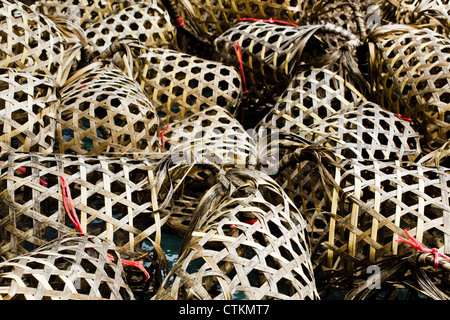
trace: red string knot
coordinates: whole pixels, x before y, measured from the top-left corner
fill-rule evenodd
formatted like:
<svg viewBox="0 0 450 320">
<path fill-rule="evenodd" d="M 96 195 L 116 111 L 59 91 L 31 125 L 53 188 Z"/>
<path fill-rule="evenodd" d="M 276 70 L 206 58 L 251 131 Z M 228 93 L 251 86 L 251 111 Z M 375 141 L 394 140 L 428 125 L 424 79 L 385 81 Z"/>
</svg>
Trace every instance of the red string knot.
<svg viewBox="0 0 450 320">
<path fill-rule="evenodd" d="M 175 22 L 174 27 L 179 28 L 177 27 L 182 27 L 184 24 L 185 23 L 181 16 L 179 17 L 176 19 L 175 18 Z"/>
<path fill-rule="evenodd" d="M 410 245 L 414 248 L 421 252 L 428 253 L 433 253 L 434 257 L 434 266 L 436 269 L 439 265 L 439 256 L 449 261 L 450 261 L 450 257 L 440 252 L 439 249 L 435 248 L 430 249 L 422 245 L 413 237 L 412 237 L 406 229 L 403 230 L 406 234 L 410 239 L 410 240 L 400 237 L 395 241 L 400 242 L 404 242 Z"/>
<path fill-rule="evenodd" d="M 166 148 L 165 147 L 165 138 L 164 134 L 167 130 L 168 129 L 170 124 L 167 124 L 167 125 L 163 130 L 159 131 L 160 137 L 161 135 L 162 149 Z"/>
<path fill-rule="evenodd" d="M 394 115 L 401 119 L 406 121 L 410 122 L 413 120 L 410 118 L 405 117 L 398 113 Z"/>
</svg>

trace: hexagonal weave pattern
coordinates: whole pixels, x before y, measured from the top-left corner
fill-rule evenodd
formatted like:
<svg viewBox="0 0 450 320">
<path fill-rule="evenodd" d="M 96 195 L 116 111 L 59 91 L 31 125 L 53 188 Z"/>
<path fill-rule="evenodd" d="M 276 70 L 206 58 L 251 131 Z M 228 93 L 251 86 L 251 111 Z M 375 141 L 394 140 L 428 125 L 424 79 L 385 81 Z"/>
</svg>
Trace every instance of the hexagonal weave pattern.
<svg viewBox="0 0 450 320">
<path fill-rule="evenodd" d="M 241 93 L 241 81 L 240 76 L 234 68 L 218 62 L 203 59 L 187 54 L 168 49 L 151 48 L 146 54 L 141 55 L 137 61 L 138 65 L 135 69 L 135 77 L 155 104 L 162 123 L 167 123 L 179 119 L 183 119 L 210 106 L 218 105 L 233 113 Z"/>
<path fill-rule="evenodd" d="M 49 76 L 25 72 L 21 72 L 12 68 L 0 68 L 0 151 L 15 151 L 49 153 L 53 151 L 55 138 L 56 122 L 56 115 L 58 102 L 57 91 L 55 84 Z"/>
<path fill-rule="evenodd" d="M 153 106 L 144 91 L 139 85 L 120 70 L 104 66 L 99 63 L 93 63 L 75 74 L 61 92 L 61 103 L 58 114 L 56 139 L 59 153 L 68 153 L 96 155 L 109 153 L 110 154 L 119 153 L 134 156 L 141 154 L 158 151 L 160 147 L 159 119 Z"/>
<path fill-rule="evenodd" d="M 5 300 L 129 300 L 134 300 L 134 296 L 124 279 L 123 267 L 113 244 L 109 242 L 93 236 L 89 237 L 69 234 L 50 243 L 28 254 L 22 255 L 0 263 L 0 299 Z M 114 262 L 110 257 L 114 258 Z"/>
<path fill-rule="evenodd" d="M 402 119 L 391 112 L 383 109 L 377 104 L 370 102 L 364 102 L 353 108 L 342 110 L 336 114 L 332 115 L 302 131 L 299 134 L 312 142 L 326 146 L 333 150 L 336 156 L 340 156 L 341 159 L 353 159 L 408 160 L 413 161 L 418 157 L 421 152 L 420 144 L 419 140 L 420 136 L 412 127 L 409 121 Z"/>
<path fill-rule="evenodd" d="M 127 37 L 131 37 L 139 40 L 140 44 L 149 47 L 166 47 L 171 46 L 175 41 L 175 27 L 171 24 L 169 15 L 164 9 L 159 1 L 154 0 L 129 6 L 111 16 L 92 25 L 86 29 L 86 36 L 90 45 L 95 55 L 102 52 L 108 48 L 115 40 Z"/>
<path fill-rule="evenodd" d="M 155 299 L 231 299 L 233 295 L 240 294 L 251 300 L 270 299 L 318 299 L 306 238 L 306 225 L 302 217 L 280 187 L 266 175 L 259 171 L 244 169 L 231 169 L 225 174 L 228 181 L 222 180 L 206 193 L 198 206 L 188 232 L 188 236 L 183 243 L 180 256 L 168 277 L 174 274 L 173 283 Z M 201 266 L 195 271 L 191 271 L 190 267 L 195 259 Z"/>
<path fill-rule="evenodd" d="M 450 125 L 448 118 L 450 113 L 450 81 L 447 76 L 450 71 L 450 40 L 444 36 L 426 28 L 404 25 L 396 25 L 392 26 L 382 26 L 372 31 L 367 37 L 373 46 L 370 61 L 372 81 L 381 105 L 386 108 L 410 118 L 413 118 L 420 133 L 425 136 L 430 147 L 438 147 L 448 141 Z"/>
<path fill-rule="evenodd" d="M 151 211 L 157 207 L 154 191 L 149 190 L 149 186 L 153 180 L 153 171 L 156 164 L 150 160 L 144 159 L 137 160 L 126 158 L 55 155 L 42 156 L 34 154 L 8 152 L 1 155 L 0 168 L 0 254 L 8 257 L 15 256 L 41 246 L 58 237 L 75 231 L 74 226 L 67 216 L 65 208 L 61 177 L 64 178 L 70 191 L 72 200 L 83 230 L 90 235 L 96 235 L 114 242 L 121 251 L 126 252 L 140 249 L 139 243 L 158 230 L 167 218 L 159 218 L 158 214 L 152 216 Z"/>
</svg>

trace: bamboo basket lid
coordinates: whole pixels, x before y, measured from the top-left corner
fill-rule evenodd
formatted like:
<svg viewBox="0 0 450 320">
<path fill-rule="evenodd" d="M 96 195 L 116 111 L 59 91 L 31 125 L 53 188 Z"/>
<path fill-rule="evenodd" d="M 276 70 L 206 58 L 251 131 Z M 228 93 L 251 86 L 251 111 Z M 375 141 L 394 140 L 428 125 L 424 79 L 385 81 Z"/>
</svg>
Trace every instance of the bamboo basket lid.
<svg viewBox="0 0 450 320">
<path fill-rule="evenodd" d="M 161 234 L 160 229 L 168 219 L 157 211 L 159 207 L 158 190 L 155 186 L 157 174 L 156 170 L 159 159 L 137 159 L 94 156 L 51 155 L 43 156 L 38 154 L 18 153 L 2 153 L 0 171 L 1 198 L 0 223 L 0 254 L 9 258 L 28 252 L 34 248 L 44 245 L 49 241 L 74 231 L 74 224 L 66 217 L 67 213 L 65 206 L 71 199 L 63 194 L 70 192 L 73 205 L 79 217 L 81 228 L 87 234 L 101 237 L 114 242 L 121 253 L 140 252 L 142 242 L 155 234 L 158 245 Z"/>
<path fill-rule="evenodd" d="M 141 85 L 152 100 L 163 124 L 167 124 L 175 120 L 185 118 L 208 107 L 218 105 L 233 113 L 238 103 L 242 91 L 240 77 L 235 69 L 222 63 L 204 59 L 170 49 L 158 48 L 150 48 L 147 53 L 140 56 L 135 60 L 134 77 Z"/>
<path fill-rule="evenodd" d="M 350 109 L 344 109 L 312 125 L 299 134 L 312 142 L 325 146 L 333 150 L 335 155 L 343 159 L 352 159 L 407 160 L 412 161 L 416 160 L 421 153 L 419 134 L 411 127 L 409 119 L 405 120 L 387 110 L 383 109 L 377 104 L 370 102 L 364 102 Z"/>
<path fill-rule="evenodd" d="M 79 235 L 69 234 L 31 252 L 0 263 L 0 300 L 134 300 L 133 293 L 125 282 L 123 268 L 120 257 L 112 243 L 93 236 L 81 237 Z"/>
<path fill-rule="evenodd" d="M 175 28 L 171 23 L 169 15 L 160 2 L 156 0 L 131 5 L 100 21 L 91 25 L 85 29 L 87 39 L 94 57 L 108 48 L 113 44 L 115 40 L 122 39 L 126 37 L 138 40 L 141 45 L 147 47 L 153 47 L 166 48 L 176 46 L 176 35 Z"/>
<path fill-rule="evenodd" d="M 7 151 L 35 152 L 48 153 L 52 152 L 55 140 L 56 116 L 58 101 L 58 95 L 56 86 L 50 77 L 45 75 L 22 72 L 12 68 L 0 68 L 0 151 Z"/>
<path fill-rule="evenodd" d="M 53 77 L 57 85 L 61 85 L 66 79 L 71 67 L 74 57 L 80 49 L 80 45 L 71 48 L 63 35 L 52 21 L 46 17 L 20 2 L 13 0 L 3 0 L 0 4 L 0 28 L 6 32 L 0 38 L 0 64 L 4 67 L 10 67 L 19 69 L 20 71 L 44 74 Z"/>
<path fill-rule="evenodd" d="M 71 77 L 61 91 L 61 97 L 57 120 L 56 139 L 59 153 L 69 153 L 89 155 L 110 154 L 126 154 L 137 157 L 142 154 L 156 152 L 160 150 L 159 118 L 150 100 L 139 84 L 118 69 L 95 62 L 80 70 Z"/>
<path fill-rule="evenodd" d="M 318 299 L 305 236 L 306 226 L 301 215 L 279 186 L 270 178 L 262 172 L 246 169 L 230 169 L 226 174 L 228 182 L 215 184 L 201 200 L 189 229 L 190 236 L 185 239 L 180 250 L 180 257 L 163 284 L 155 299 L 232 299 L 235 294 L 243 294 L 248 299 L 254 300 L 267 299 Z M 197 258 L 203 263 L 197 271 L 190 272 L 189 267 Z"/>
<path fill-rule="evenodd" d="M 424 147 L 431 149 L 438 148 L 449 139 L 448 132 L 450 127 L 448 118 L 449 112 L 449 96 L 448 91 L 450 87 L 447 75 L 449 71 L 448 50 L 450 43 L 447 38 L 429 29 L 403 25 L 386 25 L 373 30 L 368 36 L 370 59 L 370 70 L 369 74 L 381 105 L 385 108 L 413 119 L 413 124 L 425 139 Z"/>
</svg>

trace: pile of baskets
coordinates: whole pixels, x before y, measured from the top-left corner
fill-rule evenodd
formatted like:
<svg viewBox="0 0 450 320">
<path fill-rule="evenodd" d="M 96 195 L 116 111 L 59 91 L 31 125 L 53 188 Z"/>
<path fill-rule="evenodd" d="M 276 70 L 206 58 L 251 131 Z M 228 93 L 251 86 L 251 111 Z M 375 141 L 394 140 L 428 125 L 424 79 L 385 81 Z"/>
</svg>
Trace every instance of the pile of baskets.
<svg viewBox="0 0 450 320">
<path fill-rule="evenodd" d="M 228 0 L 224 1 L 126 0 L 39 0 L 26 4 L 17 0 L 0 0 L 0 130 L 0 299 L 8 299 L 214 299 L 324 299 L 340 293 L 347 299 L 450 299 L 450 79 L 449 5 L 437 1 L 369 1 L 326 0 L 322 1 Z M 168 233 L 180 235 L 177 261 L 170 267 L 162 245 Z"/>
</svg>

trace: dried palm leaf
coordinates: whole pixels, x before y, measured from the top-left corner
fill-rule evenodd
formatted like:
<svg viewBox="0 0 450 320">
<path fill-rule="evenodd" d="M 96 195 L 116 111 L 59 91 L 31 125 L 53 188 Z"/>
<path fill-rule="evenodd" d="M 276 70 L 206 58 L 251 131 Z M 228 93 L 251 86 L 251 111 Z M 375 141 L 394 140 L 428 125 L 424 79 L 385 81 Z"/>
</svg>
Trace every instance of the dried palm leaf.
<svg viewBox="0 0 450 320">
<path fill-rule="evenodd" d="M 422 253 L 408 255 L 401 257 L 393 257 L 384 259 L 375 265 L 377 271 L 375 283 L 368 279 L 364 279 L 364 268 L 359 269 L 360 275 L 355 278 L 355 285 L 347 294 L 345 299 L 350 300 L 357 300 L 379 299 L 384 296 L 384 299 L 408 300 L 417 299 L 419 294 L 435 300 L 449 300 L 448 279 L 449 262 L 443 258 L 439 258 L 439 266 L 436 268 L 431 266 L 434 264 L 434 255 L 429 253 Z M 408 292 L 405 298 L 400 297 L 400 289 Z"/>
<path fill-rule="evenodd" d="M 399 24 L 412 24 L 427 28 L 443 34 L 449 35 L 450 28 L 449 19 L 450 6 L 447 1 L 435 0 L 384 0 L 378 2 L 382 18 L 392 23 Z"/>
<path fill-rule="evenodd" d="M 361 33 L 362 38 L 364 38 L 365 26 L 362 25 L 362 11 L 360 7 L 360 1 L 350 1 L 322 0 L 315 1 L 308 6 L 308 9 L 302 20 L 307 24 L 323 24 L 330 23 L 341 27 L 355 34 Z"/>
</svg>

